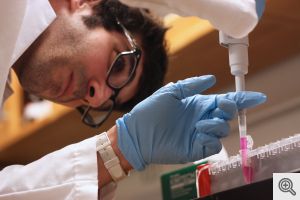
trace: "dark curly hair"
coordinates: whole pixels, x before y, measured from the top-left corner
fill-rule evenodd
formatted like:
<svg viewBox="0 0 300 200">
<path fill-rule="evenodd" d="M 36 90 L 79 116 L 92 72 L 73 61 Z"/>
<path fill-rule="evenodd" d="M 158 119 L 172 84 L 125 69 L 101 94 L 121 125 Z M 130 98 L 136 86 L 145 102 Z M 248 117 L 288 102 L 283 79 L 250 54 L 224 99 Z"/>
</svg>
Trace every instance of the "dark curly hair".
<svg viewBox="0 0 300 200">
<path fill-rule="evenodd" d="M 84 22 L 90 29 L 101 26 L 110 31 L 122 32 L 122 30 L 116 22 L 116 18 L 133 34 L 141 36 L 142 41 L 141 45 L 144 57 L 143 71 L 139 81 L 138 90 L 136 94 L 133 98 L 119 106 L 116 110 L 125 111 L 129 111 L 138 103 L 149 96 L 162 85 L 167 69 L 168 61 L 164 37 L 167 29 L 163 27 L 162 23 L 159 20 L 152 16 L 148 9 L 130 7 L 116 0 L 101 0 L 98 4 L 93 7 L 93 15 L 84 17 Z"/>
</svg>

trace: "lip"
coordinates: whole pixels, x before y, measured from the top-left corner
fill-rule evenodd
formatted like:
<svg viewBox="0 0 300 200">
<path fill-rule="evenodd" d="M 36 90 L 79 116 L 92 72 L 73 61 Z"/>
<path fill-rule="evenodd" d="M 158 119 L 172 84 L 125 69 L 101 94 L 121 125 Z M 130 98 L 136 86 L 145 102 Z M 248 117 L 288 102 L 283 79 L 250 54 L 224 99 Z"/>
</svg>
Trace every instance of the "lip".
<svg viewBox="0 0 300 200">
<path fill-rule="evenodd" d="M 74 85 L 74 76 L 72 72 L 68 77 L 67 80 L 63 86 L 61 90 L 61 91 L 57 97 L 58 98 L 65 97 L 63 96 L 69 95 L 73 93 Z"/>
</svg>

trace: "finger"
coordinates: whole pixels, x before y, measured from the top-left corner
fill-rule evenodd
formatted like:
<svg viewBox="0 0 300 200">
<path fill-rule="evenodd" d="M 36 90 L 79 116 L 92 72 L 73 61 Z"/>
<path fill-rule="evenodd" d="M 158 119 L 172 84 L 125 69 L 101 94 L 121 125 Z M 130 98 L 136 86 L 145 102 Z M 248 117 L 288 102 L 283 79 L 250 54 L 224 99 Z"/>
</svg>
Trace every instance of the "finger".
<svg viewBox="0 0 300 200">
<path fill-rule="evenodd" d="M 213 86 L 215 84 L 216 80 L 214 76 L 212 75 L 207 75 L 205 76 L 195 77 L 184 79 L 186 80 L 181 80 L 176 83 L 169 84 L 164 87 L 160 90 L 158 91 L 159 93 L 168 92 L 172 92 L 176 98 L 180 99 L 180 100 L 193 95 L 198 94 Z"/>
<path fill-rule="evenodd" d="M 222 145 L 219 139 L 210 135 L 202 134 L 197 134 L 194 139 L 193 141 L 193 145 L 192 152 L 190 160 L 193 161 L 199 160 L 212 155 L 216 154 L 220 152 L 222 148 Z"/>
<path fill-rule="evenodd" d="M 198 133 L 200 133 L 213 136 L 213 137 L 220 138 L 227 136 L 229 133 L 230 128 L 229 124 L 225 120 L 217 118 L 213 118 L 213 119 L 202 120 L 198 122 L 197 122 L 195 126 Z"/>
<path fill-rule="evenodd" d="M 234 118 L 237 111 L 237 107 L 236 102 L 228 99 L 223 98 L 219 99 L 217 97 L 216 103 L 217 108 L 212 111 L 211 116 L 213 118 L 218 118 L 226 120 L 230 120 Z"/>
<path fill-rule="evenodd" d="M 226 94 L 222 94 L 217 96 L 217 101 L 221 101 L 221 99 L 226 99 L 231 100 L 236 102 L 237 108 L 238 110 L 242 109 L 254 107 L 265 102 L 267 98 L 265 94 L 259 92 L 241 91 L 239 92 L 231 92 Z"/>
</svg>

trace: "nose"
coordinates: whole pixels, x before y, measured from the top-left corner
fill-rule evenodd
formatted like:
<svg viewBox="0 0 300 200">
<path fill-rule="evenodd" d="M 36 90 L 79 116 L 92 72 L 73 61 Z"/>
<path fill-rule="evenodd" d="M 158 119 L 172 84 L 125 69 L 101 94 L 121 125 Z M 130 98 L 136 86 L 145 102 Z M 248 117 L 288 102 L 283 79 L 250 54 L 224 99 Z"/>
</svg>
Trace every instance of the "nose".
<svg viewBox="0 0 300 200">
<path fill-rule="evenodd" d="M 95 108 L 100 106 L 109 98 L 112 93 L 111 89 L 105 84 L 104 84 L 101 86 L 97 81 L 93 80 L 91 80 L 88 85 L 88 89 L 87 94 L 86 94 L 84 99 L 89 105 L 90 106 Z"/>
</svg>

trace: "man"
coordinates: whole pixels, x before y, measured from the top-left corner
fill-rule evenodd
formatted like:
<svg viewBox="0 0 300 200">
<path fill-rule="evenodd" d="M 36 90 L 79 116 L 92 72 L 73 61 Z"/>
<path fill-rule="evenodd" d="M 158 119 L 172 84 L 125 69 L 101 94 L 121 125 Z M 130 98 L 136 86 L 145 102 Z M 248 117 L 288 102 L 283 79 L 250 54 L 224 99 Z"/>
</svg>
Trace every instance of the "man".
<svg viewBox="0 0 300 200">
<path fill-rule="evenodd" d="M 5 50 L 1 45 L 1 59 L 3 59 L 1 82 L 3 89 L 8 69 L 12 65 L 24 89 L 36 95 L 68 106 L 77 107 L 81 114 L 84 123 L 93 127 L 99 127 L 105 120 L 113 109 L 127 110 L 132 108 L 135 104 L 151 94 L 162 82 L 167 63 L 163 37 L 166 30 L 151 19 L 148 11 L 127 7 L 114 0 L 91 1 L 85 0 L 52 0 L 22 1 L 12 0 L 1 7 L 1 13 L 14 16 L 23 13 L 22 18 L 14 20 L 18 26 L 6 22 L 7 28 L 17 32 L 3 31 L 3 35 L 11 39 Z M 39 160 L 24 166 L 10 166 L 0 171 L 0 199 L 83 199 L 112 198 L 106 190 L 116 182 L 126 176 L 131 169 L 142 170 L 151 163 L 184 163 L 200 159 L 220 151 L 221 145 L 219 139 L 227 135 L 229 131 L 228 121 L 233 118 L 237 109 L 252 107 L 265 101 L 265 96 L 260 93 L 231 93 L 220 95 L 198 95 L 203 91 L 212 86 L 216 80 L 213 76 L 204 76 L 189 79 L 165 86 L 133 108 L 131 112 L 116 121 L 116 125 L 106 132 L 47 155 Z M 34 29 L 29 31 L 36 37 L 30 39 L 21 37 L 31 28 L 27 23 L 31 20 L 41 23 L 43 28 L 37 33 Z M 33 12 L 37 12 L 43 19 L 36 16 L 27 18 Z M 33 9 L 36 4 L 43 7 Z M 5 40 L 1 37 L 1 44 L 5 44 Z M 14 8 L 21 12 L 14 13 Z"/>
<path fill-rule="evenodd" d="M 70 106 L 75 107 L 82 105 L 88 105 L 92 107 L 98 107 L 104 103 L 103 101 L 109 98 L 113 92 L 112 88 L 108 87 L 105 81 L 107 72 L 111 68 L 110 77 L 109 81 L 122 81 L 126 82 L 128 76 L 132 76 L 126 84 L 122 83 L 127 86 L 121 90 L 116 102 L 125 102 L 135 95 L 129 93 L 127 88 L 131 87 L 135 90 L 139 91 L 134 100 L 137 101 L 144 98 L 155 91 L 162 83 L 166 68 L 167 62 L 166 53 L 163 40 L 165 30 L 162 26 L 151 19 L 145 11 L 138 9 L 130 9 L 116 1 L 106 1 L 98 6 L 92 7 L 96 0 L 88 6 L 80 5 L 72 5 L 71 10 L 67 10 L 65 5 L 67 1 L 62 1 L 51 0 L 52 4 L 58 16 L 54 21 L 39 37 L 13 67 L 16 72 L 24 89 L 41 97 Z M 121 52 L 135 51 L 125 56 L 118 56 Z M 115 76 L 123 78 L 125 80 L 113 80 Z M 70 4 L 75 4 L 79 2 L 71 0 Z M 136 65 L 136 68 L 129 68 L 130 65 Z M 135 104 L 127 101 L 126 105 Z M 117 84 L 118 89 L 121 89 L 119 82 Z M 49 76 L 44 76 L 46 71 Z M 112 64 L 116 65 L 112 68 Z"/>
</svg>

